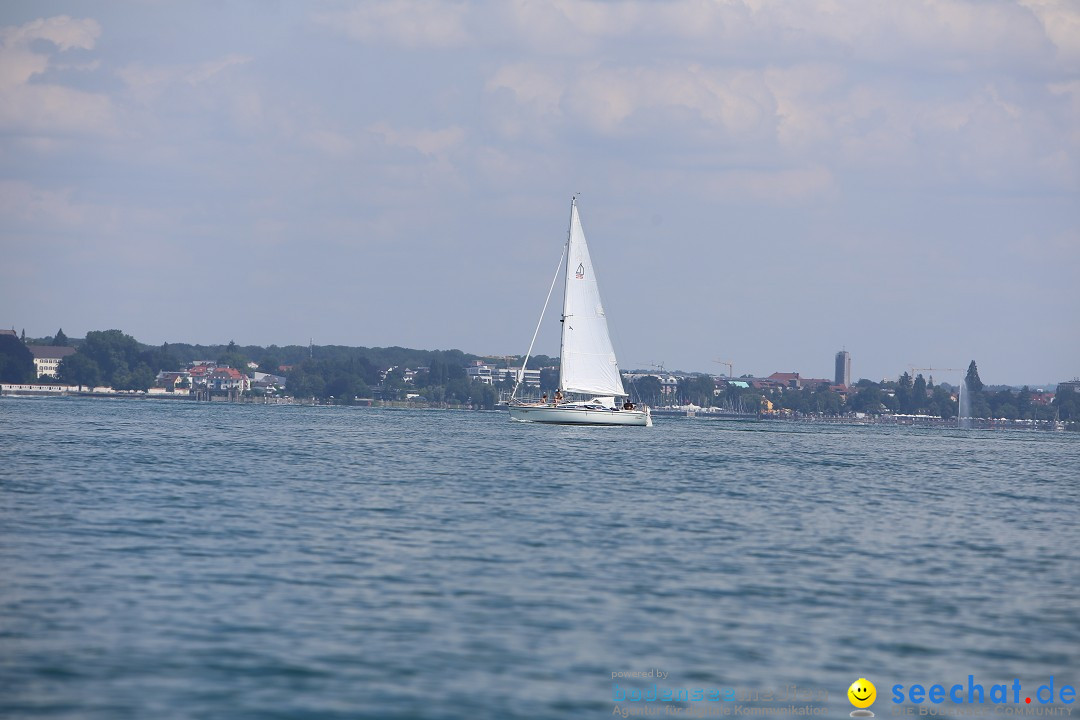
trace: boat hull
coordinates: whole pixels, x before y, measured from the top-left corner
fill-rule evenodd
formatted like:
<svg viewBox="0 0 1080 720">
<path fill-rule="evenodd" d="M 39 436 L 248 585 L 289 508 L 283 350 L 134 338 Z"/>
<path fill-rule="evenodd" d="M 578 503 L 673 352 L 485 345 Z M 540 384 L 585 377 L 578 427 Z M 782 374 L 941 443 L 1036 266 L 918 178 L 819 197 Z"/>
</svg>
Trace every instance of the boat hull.
<svg viewBox="0 0 1080 720">
<path fill-rule="evenodd" d="M 651 418 L 648 410 L 625 410 L 587 409 L 579 407 L 560 407 L 537 405 L 509 405 L 511 421 L 574 425 L 651 426 Z"/>
</svg>

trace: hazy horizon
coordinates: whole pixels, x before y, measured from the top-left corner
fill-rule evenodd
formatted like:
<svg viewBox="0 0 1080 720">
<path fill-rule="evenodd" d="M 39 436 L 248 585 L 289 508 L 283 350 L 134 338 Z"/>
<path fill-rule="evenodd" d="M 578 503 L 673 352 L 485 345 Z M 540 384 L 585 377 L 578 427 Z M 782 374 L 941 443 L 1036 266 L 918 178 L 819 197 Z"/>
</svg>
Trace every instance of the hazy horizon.
<svg viewBox="0 0 1080 720">
<path fill-rule="evenodd" d="M 831 378 L 835 351 L 851 351 L 854 378 L 895 377 L 911 366 L 964 368 L 974 357 L 985 384 L 1047 384 L 1080 376 L 1080 325 L 1070 298 L 1080 261 L 1080 6 L 1057 0 L 904 3 L 821 0 L 796 4 L 753 1 L 427 3 L 405 1 L 357 3 L 174 5 L 163 3 L 14 2 L 0 7 L 0 221 L 4 278 L 0 288 L 0 324 L 37 337 L 118 328 L 144 342 L 396 346 L 500 355 L 525 353 L 565 237 L 570 195 L 580 191 L 580 207 L 621 367 L 727 373 L 715 360 L 733 361 L 735 375 L 781 371 Z M 535 352 L 558 355 L 558 288 Z M 963 372 L 934 372 L 935 381 L 957 382 Z"/>
</svg>

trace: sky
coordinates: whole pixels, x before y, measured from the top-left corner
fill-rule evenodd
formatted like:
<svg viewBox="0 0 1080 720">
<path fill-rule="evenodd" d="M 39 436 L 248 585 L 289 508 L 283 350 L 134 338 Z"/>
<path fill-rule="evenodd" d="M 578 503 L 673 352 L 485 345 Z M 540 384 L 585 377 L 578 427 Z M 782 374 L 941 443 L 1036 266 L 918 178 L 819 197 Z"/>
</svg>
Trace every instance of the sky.
<svg viewBox="0 0 1080 720">
<path fill-rule="evenodd" d="M 328 344 L 458 349 L 477 354 L 524 354 L 565 241 L 571 195 L 578 200 L 621 366 L 726 373 L 729 360 L 736 375 L 799 371 L 804 377 L 831 377 L 836 350 L 850 351 L 854 378 L 894 378 L 909 368 L 936 367 L 935 380 L 955 382 L 974 358 L 986 383 L 1050 383 L 1080 375 L 1080 324 L 1075 293 L 1080 274 L 1080 3 L 1072 0 L 808 0 L 778 3 L 761 0 L 399 2 L 34 2 L 0 3 L 0 325 L 40 336 L 118 327 L 145 343 Z M 537 352 L 558 355 L 558 298 L 537 343 Z"/>
</svg>

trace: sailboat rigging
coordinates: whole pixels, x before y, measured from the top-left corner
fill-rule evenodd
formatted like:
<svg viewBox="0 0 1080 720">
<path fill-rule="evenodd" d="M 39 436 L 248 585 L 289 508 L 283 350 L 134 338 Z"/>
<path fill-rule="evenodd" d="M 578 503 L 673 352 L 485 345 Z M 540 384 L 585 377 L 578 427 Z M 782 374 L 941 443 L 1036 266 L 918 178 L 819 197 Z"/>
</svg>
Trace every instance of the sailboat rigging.
<svg viewBox="0 0 1080 720">
<path fill-rule="evenodd" d="M 621 398 L 627 398 L 613 347 L 594 269 L 580 219 L 575 196 L 572 200 L 568 236 L 525 360 L 522 364 L 509 405 L 511 419 L 515 421 L 569 424 L 652 426 L 651 413 L 647 407 L 636 407 L 630 402 L 616 402 Z M 558 401 L 549 403 L 528 403 L 515 399 L 560 270 L 564 278 L 561 324 L 559 394 L 582 396 L 588 399 Z"/>
</svg>

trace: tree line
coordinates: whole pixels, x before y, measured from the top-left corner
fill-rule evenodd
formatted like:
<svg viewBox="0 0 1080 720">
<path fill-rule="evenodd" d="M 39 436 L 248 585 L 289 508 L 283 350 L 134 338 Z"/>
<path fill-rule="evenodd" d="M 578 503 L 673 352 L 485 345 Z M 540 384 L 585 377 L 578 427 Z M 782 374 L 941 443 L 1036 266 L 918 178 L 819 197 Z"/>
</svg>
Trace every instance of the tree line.
<svg viewBox="0 0 1080 720">
<path fill-rule="evenodd" d="M 465 367 L 473 362 L 496 360 L 455 350 L 421 350 L 399 347 L 374 348 L 333 345 L 241 346 L 232 341 L 225 345 L 166 343 L 160 346 L 145 345 L 120 330 L 89 331 L 84 339 L 70 339 L 60 330 L 55 336 L 28 341 L 33 344 L 72 345 L 78 350 L 61 361 L 56 379 L 44 378 L 36 381 L 32 353 L 16 335 L 0 335 L 0 381 L 9 383 L 52 382 L 88 387 L 109 386 L 118 390 L 148 390 L 160 371 L 177 371 L 196 361 L 210 361 L 249 373 L 253 362 L 261 372 L 285 377 L 289 395 L 351 404 L 358 398 L 403 400 L 412 393 L 427 402 L 459 404 L 492 409 L 499 398 L 496 388 L 468 379 Z M 543 355 L 530 358 L 528 368 L 539 368 L 554 361 Z M 412 384 L 405 383 L 405 369 L 426 368 L 417 373 Z M 522 356 L 497 358 L 503 364 L 521 363 Z"/>
<path fill-rule="evenodd" d="M 874 382 L 863 378 L 842 394 L 827 386 L 764 389 L 742 388 L 730 383 L 717 392 L 715 380 L 711 375 L 699 374 L 679 378 L 673 395 L 665 395 L 661 381 L 653 376 L 645 376 L 626 383 L 635 398 L 650 405 L 673 404 L 692 404 L 702 407 L 719 407 L 755 413 L 771 404 L 774 410 L 801 414 L 840 415 L 852 413 L 925 415 L 947 419 L 957 417 L 959 410 L 954 388 L 934 383 L 919 373 L 913 378 L 906 371 L 895 381 Z M 1080 394 L 1067 387 L 1061 387 L 1050 407 L 1036 405 L 1031 387 L 1025 386 L 1017 392 L 1005 388 L 992 392 L 986 389 L 979 377 L 976 362 L 972 361 L 963 382 L 969 395 L 971 416 L 978 418 L 1033 419 L 1059 419 L 1073 422 L 1080 421 Z"/>
<path fill-rule="evenodd" d="M 26 343 L 77 347 L 77 352 L 62 359 L 57 382 L 85 386 L 107 385 L 119 390 L 145 390 L 152 386 L 159 371 L 176 371 L 197 360 L 209 360 L 248 372 L 253 362 L 261 372 L 285 376 L 289 395 L 348 403 L 360 397 L 402 401 L 412 394 L 419 402 L 459 404 L 491 409 L 514 385 L 511 379 L 488 385 L 468 379 L 465 367 L 479 359 L 502 367 L 520 365 L 522 356 L 494 358 L 468 354 L 458 350 L 420 350 L 398 347 L 301 346 L 209 345 L 178 343 L 148 346 L 119 330 L 90 331 L 84 339 L 70 339 L 60 329 L 54 336 L 28 341 L 13 334 L 0 334 L 0 381 L 7 383 L 49 382 L 48 378 L 36 379 L 33 358 Z M 776 410 L 802 414 L 893 413 L 930 415 L 947 419 L 957 417 L 958 409 L 952 388 L 905 372 L 897 381 L 860 380 L 843 395 L 827 386 L 777 389 L 741 388 L 729 383 L 717 393 L 714 377 L 703 373 L 680 377 L 673 395 L 665 394 L 662 382 L 652 374 L 624 382 L 633 400 L 654 406 L 672 403 L 757 412 L 768 402 Z M 1080 421 L 1080 394 L 1062 386 L 1050 407 L 1036 405 L 1032 389 L 988 391 L 980 379 L 973 359 L 964 380 L 973 418 L 1059 419 L 1075 423 Z M 531 356 L 527 367 L 540 370 L 540 391 L 552 394 L 558 386 L 558 357 Z M 410 385 L 405 380 L 405 368 L 419 369 Z"/>
</svg>

